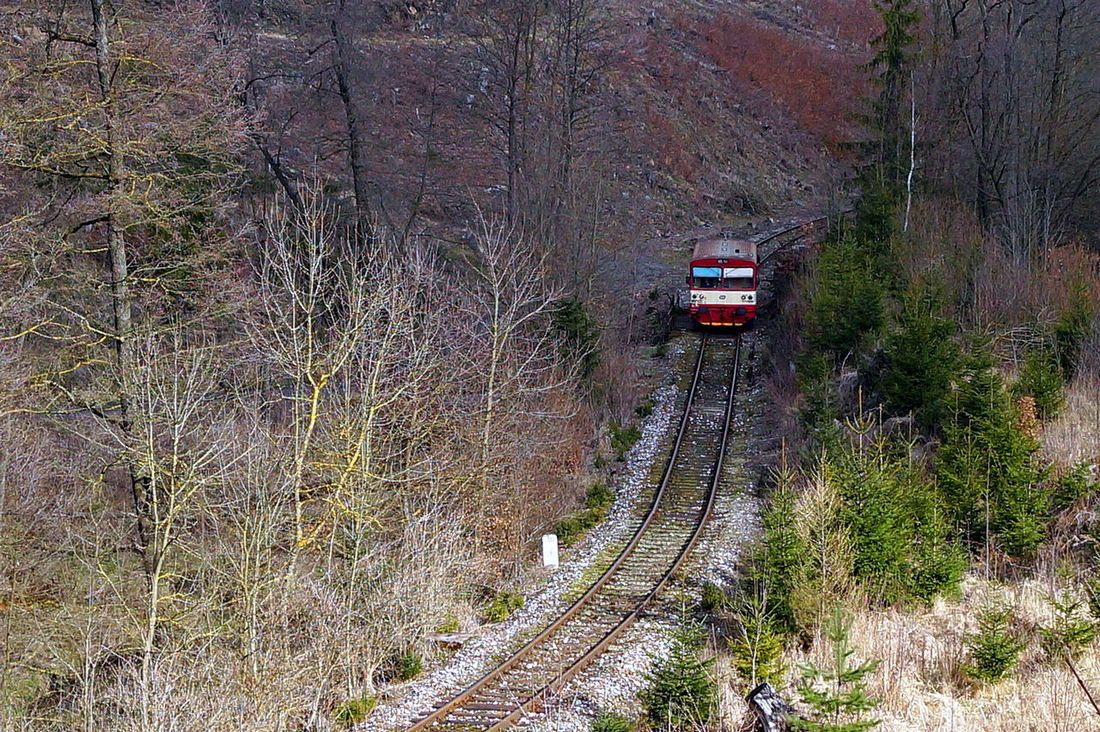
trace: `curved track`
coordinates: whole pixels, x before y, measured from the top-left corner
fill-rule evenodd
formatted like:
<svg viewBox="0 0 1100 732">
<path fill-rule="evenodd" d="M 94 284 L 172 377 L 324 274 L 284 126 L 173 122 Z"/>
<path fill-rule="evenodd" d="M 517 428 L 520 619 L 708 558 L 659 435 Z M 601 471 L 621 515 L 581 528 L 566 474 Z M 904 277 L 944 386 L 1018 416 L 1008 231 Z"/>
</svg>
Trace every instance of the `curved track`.
<svg viewBox="0 0 1100 732">
<path fill-rule="evenodd" d="M 409 728 L 409 732 L 425 730 L 488 731 L 510 728 L 529 713 L 540 710 L 548 699 L 618 639 L 639 617 L 684 563 L 700 536 L 713 507 L 727 445 L 740 364 L 740 335 L 726 338 L 710 335 L 701 338 L 691 384 L 670 456 L 648 510 L 627 546 L 595 583 L 558 618 L 504 662 Z"/>
</svg>

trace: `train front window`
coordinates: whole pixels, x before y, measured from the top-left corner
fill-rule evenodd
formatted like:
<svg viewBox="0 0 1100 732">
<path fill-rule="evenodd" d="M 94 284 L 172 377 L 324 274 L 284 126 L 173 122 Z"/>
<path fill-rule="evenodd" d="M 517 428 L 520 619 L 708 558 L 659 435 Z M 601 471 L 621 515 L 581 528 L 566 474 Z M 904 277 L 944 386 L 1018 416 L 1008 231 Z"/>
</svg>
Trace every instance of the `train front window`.
<svg viewBox="0 0 1100 732">
<path fill-rule="evenodd" d="M 705 289 L 714 289 L 721 286 L 722 276 L 722 270 L 718 267 L 692 267 L 692 283 L 694 287 Z"/>
<path fill-rule="evenodd" d="M 755 282 L 753 269 L 750 267 L 735 267 L 723 269 L 723 279 L 724 287 L 728 289 L 743 290 L 753 290 Z"/>
</svg>

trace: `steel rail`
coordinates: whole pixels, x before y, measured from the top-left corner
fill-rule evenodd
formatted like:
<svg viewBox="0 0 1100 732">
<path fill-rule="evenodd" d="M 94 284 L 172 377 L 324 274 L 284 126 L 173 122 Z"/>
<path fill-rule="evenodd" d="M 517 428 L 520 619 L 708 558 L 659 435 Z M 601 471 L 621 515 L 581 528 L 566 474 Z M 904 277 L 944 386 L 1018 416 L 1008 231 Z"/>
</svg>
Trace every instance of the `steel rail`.
<svg viewBox="0 0 1100 732">
<path fill-rule="evenodd" d="M 566 684 L 599 656 L 624 632 L 638 620 L 642 613 L 680 569 L 700 539 L 714 506 L 727 449 L 736 389 L 740 370 L 741 336 L 737 335 L 734 363 L 728 391 L 721 441 L 708 491 L 706 503 L 686 545 L 682 549 L 675 561 L 646 596 L 619 624 L 609 631 L 600 642 L 565 670 L 553 681 L 527 701 L 522 703 L 517 710 L 500 722 L 488 728 L 488 732 L 498 732 L 511 726 L 524 716 L 532 705 L 561 690 Z M 701 354 L 705 343 L 700 348 Z"/>
<path fill-rule="evenodd" d="M 787 247 L 803 239 L 821 223 L 828 223 L 835 219 L 839 220 L 849 217 L 854 213 L 854 209 L 846 209 L 841 211 L 800 222 L 795 225 L 769 235 L 757 242 L 758 247 L 762 246 L 795 232 L 802 232 L 800 235 L 788 241 L 783 242 L 758 260 L 759 266 Z"/>
<path fill-rule="evenodd" d="M 697 394 L 709 339 L 704 335 L 700 345 L 687 398 L 672 449 L 652 501 L 642 522 L 627 545 L 608 569 L 569 608 L 542 631 L 502 663 L 475 681 L 450 700 L 408 728 L 408 732 L 421 732 L 445 720 L 451 713 L 462 709 L 468 701 L 518 665 L 533 651 L 587 607 L 605 585 L 614 578 L 632 554 L 661 510 L 662 499 L 668 488 L 685 436 Z M 681 567 L 698 541 L 713 507 L 725 456 L 740 365 L 741 337 L 736 336 L 734 362 L 728 390 L 722 436 L 705 503 L 687 541 L 680 550 L 673 563 L 642 600 L 636 603 L 633 609 L 601 638 L 599 642 L 557 675 L 550 683 L 517 703 L 514 711 L 485 730 L 502 730 L 513 725 L 549 695 L 556 692 L 604 651 L 617 638 L 638 619 L 643 611 Z"/>
</svg>

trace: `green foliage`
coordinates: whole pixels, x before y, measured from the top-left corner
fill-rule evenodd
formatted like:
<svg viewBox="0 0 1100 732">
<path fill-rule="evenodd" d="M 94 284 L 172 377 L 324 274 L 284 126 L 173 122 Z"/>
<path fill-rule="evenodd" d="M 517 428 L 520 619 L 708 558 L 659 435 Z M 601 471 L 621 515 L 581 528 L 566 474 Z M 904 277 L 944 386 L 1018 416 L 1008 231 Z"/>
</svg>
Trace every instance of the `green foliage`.
<svg viewBox="0 0 1100 732">
<path fill-rule="evenodd" d="M 874 419 L 864 418 L 849 422 L 849 429 L 856 433 L 855 439 L 837 445 L 830 456 L 821 461 L 821 474 L 834 485 L 842 500 L 838 518 L 850 540 L 853 574 L 867 595 L 884 603 L 892 603 L 913 598 L 928 602 L 941 593 L 951 591 L 961 579 L 966 567 L 966 554 L 953 542 L 939 491 L 908 458 L 910 446 L 906 443 L 894 445 L 885 436 L 871 437 L 877 427 Z"/>
<path fill-rule="evenodd" d="M 588 490 L 586 494 L 585 504 L 588 509 L 608 511 L 614 502 L 615 494 L 613 490 L 605 483 L 594 483 Z"/>
<path fill-rule="evenodd" d="M 880 701 L 867 695 L 865 677 L 878 667 L 879 661 L 873 660 L 855 664 L 852 658 L 855 652 L 850 643 L 851 616 L 837 606 L 824 627 L 826 637 L 831 643 L 831 663 L 827 668 L 808 664 L 801 668 L 802 680 L 798 688 L 802 703 L 809 708 L 809 712 L 789 720 L 792 729 L 813 732 L 860 732 L 875 728 L 880 721 L 866 718 L 866 714 L 875 708 Z"/>
<path fill-rule="evenodd" d="M 805 430 L 814 438 L 815 443 L 822 445 L 832 444 L 839 438 L 835 421 L 838 415 L 834 386 L 831 381 L 832 371 L 830 357 L 826 354 L 810 352 L 802 355 L 798 360 L 797 371 L 799 388 L 804 396 L 804 404 L 799 414 L 800 421 Z"/>
<path fill-rule="evenodd" d="M 726 603 L 726 596 L 721 587 L 714 583 L 708 581 L 703 584 L 702 589 L 700 606 L 703 611 L 709 613 L 721 609 Z"/>
<path fill-rule="evenodd" d="M 518 593 L 509 591 L 501 591 L 494 596 L 483 612 L 483 617 L 486 622 L 493 623 L 502 622 L 510 617 L 515 610 L 522 608 L 525 602 L 524 596 Z"/>
<path fill-rule="evenodd" d="M 634 722 L 628 718 L 620 714 L 608 712 L 601 712 L 592 723 L 591 732 L 633 732 L 636 726 Z"/>
<path fill-rule="evenodd" d="M 437 627 L 436 632 L 442 634 L 450 634 L 457 633 L 460 629 L 460 620 L 453 614 L 449 612 L 443 622 Z"/>
<path fill-rule="evenodd" d="M 635 409 L 635 415 L 639 418 L 644 418 L 649 416 L 653 413 L 654 407 L 652 401 L 646 401 L 639 405 Z"/>
<path fill-rule="evenodd" d="M 407 681 L 416 678 L 422 673 L 424 661 L 423 656 L 414 650 L 410 650 L 403 653 L 397 657 L 394 664 L 395 669 L 395 678 L 399 681 Z"/>
<path fill-rule="evenodd" d="M 1006 677 L 1016 665 L 1019 655 L 1027 644 L 1014 629 L 1014 615 L 1010 608 L 989 607 L 980 613 L 978 619 L 979 631 L 966 637 L 966 645 L 970 659 L 962 668 L 969 677 L 980 682 L 993 683 Z"/>
<path fill-rule="evenodd" d="M 779 684 L 786 674 L 787 667 L 784 661 L 784 635 L 769 613 L 763 595 L 752 593 L 744 600 L 736 615 L 740 631 L 728 641 L 733 665 L 740 676 L 751 688 L 762 682 Z"/>
<path fill-rule="evenodd" d="M 1085 604 L 1067 595 L 1061 598 L 1052 598 L 1050 602 L 1055 612 L 1054 623 L 1039 628 L 1041 646 L 1050 660 L 1076 660 L 1080 655 L 1100 634 L 1100 623 L 1087 616 Z"/>
<path fill-rule="evenodd" d="M 920 17 L 911 0 L 879 0 L 873 4 L 880 17 L 883 31 L 870 42 L 875 53 L 867 66 L 873 73 L 871 80 L 879 94 L 872 100 L 872 112 L 865 121 L 873 134 L 875 147 L 872 151 L 872 163 L 875 176 L 890 194 L 896 195 L 901 192 L 909 150 L 905 120 L 902 111 L 902 104 L 913 59 L 917 27 Z"/>
<path fill-rule="evenodd" d="M 597 324 L 585 308 L 583 303 L 578 298 L 568 298 L 558 302 L 552 313 L 552 322 L 561 342 L 561 350 L 563 357 L 568 362 L 577 364 L 582 379 L 589 379 L 599 364 L 600 359 L 599 346 L 599 329 Z"/>
<path fill-rule="evenodd" d="M 378 698 L 372 695 L 347 700 L 336 707 L 333 713 L 334 721 L 345 728 L 350 728 L 364 721 L 377 705 Z"/>
<path fill-rule="evenodd" d="M 780 471 L 777 475 L 777 485 L 769 499 L 763 515 L 763 537 L 751 564 L 751 572 L 759 583 L 767 587 L 773 620 L 783 631 L 795 631 L 797 627 L 794 610 L 793 595 L 805 561 L 807 548 L 797 530 L 796 515 L 796 496 L 793 485 L 794 477 L 790 471 Z"/>
<path fill-rule="evenodd" d="M 897 194 L 890 183 L 882 176 L 879 168 L 875 167 L 865 171 L 861 179 L 863 191 L 855 207 L 854 238 L 860 241 L 871 242 L 874 252 L 880 255 L 885 253 L 889 242 L 895 233 L 896 223 Z"/>
<path fill-rule="evenodd" d="M 626 426 L 621 426 L 613 422 L 609 426 L 609 431 L 611 446 L 615 452 L 618 460 L 622 460 L 626 452 L 641 438 L 641 433 L 638 427 L 632 425 Z"/>
<path fill-rule="evenodd" d="M 1035 402 L 1037 416 L 1042 420 L 1049 420 L 1059 414 L 1065 405 L 1064 379 L 1056 354 L 1046 349 L 1033 349 L 1026 354 L 1018 379 L 1013 388 L 1014 396 L 1031 396 Z"/>
<path fill-rule="evenodd" d="M 1056 482 L 1053 500 L 1053 507 L 1055 511 L 1063 510 L 1081 499 L 1091 495 L 1098 490 L 1098 484 L 1092 481 L 1090 465 L 1086 462 L 1080 462 L 1073 466 L 1063 475 Z"/>
<path fill-rule="evenodd" d="M 852 540 L 854 575 L 876 596 L 890 602 L 900 599 L 905 593 L 901 585 L 909 551 L 911 534 L 911 521 L 906 508 L 898 466 L 886 453 L 886 442 L 877 440 L 870 445 L 841 451 L 835 460 L 827 463 L 826 476 L 836 484 L 843 501 L 840 516 Z M 873 422 L 856 426 L 869 431 Z"/>
<path fill-rule="evenodd" d="M 1098 314 L 1089 296 L 1088 285 L 1082 284 L 1075 288 L 1073 298 L 1070 304 L 1060 315 L 1054 327 L 1054 335 L 1056 356 L 1063 373 L 1070 377 L 1075 374 L 1081 345 L 1090 334 Z"/>
<path fill-rule="evenodd" d="M 926 430 L 935 429 L 946 414 L 946 403 L 953 379 L 958 375 L 959 351 L 952 339 L 955 331 L 954 323 L 941 315 L 942 305 L 938 291 L 918 281 L 906 294 L 894 326 L 887 336 L 884 349 L 886 368 L 882 381 L 882 393 L 889 408 L 896 413 L 913 413 L 919 425 Z"/>
<path fill-rule="evenodd" d="M 710 673 L 711 662 L 700 659 L 699 654 L 702 649 L 702 634 L 698 628 L 690 627 L 679 630 L 674 637 L 668 657 L 659 660 L 646 678 L 646 686 L 639 695 L 650 723 L 657 729 L 668 730 L 691 730 L 709 721 L 717 706 L 717 690 Z"/>
<path fill-rule="evenodd" d="M 990 526 L 1003 549 L 1013 557 L 1031 557 L 1044 538 L 1050 506 L 1050 494 L 1041 486 L 1046 474 L 1033 458 L 1038 445 L 1017 426 L 1018 417 L 1002 380 L 985 357 L 970 365 L 968 376 L 960 388 L 952 420 L 945 428 L 944 442 L 937 455 L 937 475 L 953 518 L 965 537 L 976 543 L 987 539 L 985 527 Z"/>
<path fill-rule="evenodd" d="M 590 487 L 586 495 L 584 509 L 568 516 L 560 521 L 557 525 L 555 531 L 560 542 L 567 546 L 576 542 L 588 531 L 606 519 L 610 508 L 614 501 L 614 493 L 606 484 L 598 483 Z"/>
<path fill-rule="evenodd" d="M 827 243 L 816 260 L 816 273 L 809 296 L 805 316 L 805 331 L 808 342 L 815 351 L 828 354 L 838 361 L 862 349 L 871 335 L 878 331 L 884 322 L 883 301 L 884 294 L 881 279 L 865 249 L 849 238 L 838 242 Z"/>
<path fill-rule="evenodd" d="M 937 596 L 954 592 L 965 574 L 968 564 L 966 551 L 956 543 L 943 506 L 943 501 L 938 489 L 924 481 L 917 481 L 908 494 L 908 503 L 912 524 L 912 544 L 910 548 L 907 589 L 913 597 L 925 603 L 931 603 Z"/>
</svg>

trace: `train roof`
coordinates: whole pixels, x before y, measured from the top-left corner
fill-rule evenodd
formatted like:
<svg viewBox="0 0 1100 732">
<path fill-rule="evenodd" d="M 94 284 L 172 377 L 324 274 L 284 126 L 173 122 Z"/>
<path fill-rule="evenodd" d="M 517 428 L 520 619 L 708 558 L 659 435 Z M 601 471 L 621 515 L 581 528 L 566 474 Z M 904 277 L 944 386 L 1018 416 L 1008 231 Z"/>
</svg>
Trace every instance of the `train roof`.
<svg viewBox="0 0 1100 732">
<path fill-rule="evenodd" d="M 757 243 L 742 240 L 723 238 L 715 238 L 713 239 L 704 239 L 697 242 L 694 249 L 692 260 L 718 258 L 748 260 L 755 262 L 757 258 Z"/>
</svg>

